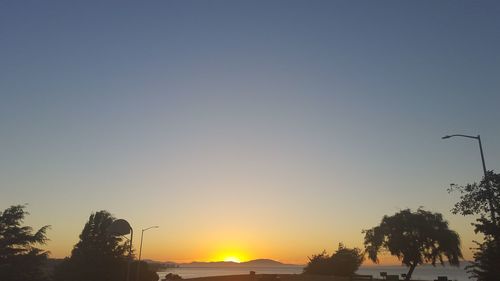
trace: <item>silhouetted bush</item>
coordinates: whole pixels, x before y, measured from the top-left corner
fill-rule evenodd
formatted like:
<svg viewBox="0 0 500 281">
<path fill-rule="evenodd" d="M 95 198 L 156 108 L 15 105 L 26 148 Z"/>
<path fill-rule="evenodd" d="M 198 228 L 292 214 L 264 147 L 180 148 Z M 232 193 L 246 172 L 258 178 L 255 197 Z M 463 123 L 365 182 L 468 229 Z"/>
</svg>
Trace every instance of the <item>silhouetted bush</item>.
<svg viewBox="0 0 500 281">
<path fill-rule="evenodd" d="M 331 275 L 333 275 L 333 270 L 331 264 L 330 256 L 327 255 L 326 251 L 323 251 L 322 253 L 309 257 L 309 261 L 305 268 L 304 269 L 304 273 L 307 274 Z"/>
<path fill-rule="evenodd" d="M 360 249 L 356 248 L 352 249 L 346 248 L 343 244 L 339 244 L 338 250 L 329 257 L 325 251 L 317 255 L 313 255 L 304 269 L 305 274 L 331 275 L 340 276 L 350 276 L 354 274 L 362 263 L 364 259 L 363 255 Z"/>
<path fill-rule="evenodd" d="M 181 280 L 183 278 L 180 275 L 172 273 L 169 273 L 165 275 L 164 279 L 161 280 L 173 281 L 177 280 Z"/>
</svg>

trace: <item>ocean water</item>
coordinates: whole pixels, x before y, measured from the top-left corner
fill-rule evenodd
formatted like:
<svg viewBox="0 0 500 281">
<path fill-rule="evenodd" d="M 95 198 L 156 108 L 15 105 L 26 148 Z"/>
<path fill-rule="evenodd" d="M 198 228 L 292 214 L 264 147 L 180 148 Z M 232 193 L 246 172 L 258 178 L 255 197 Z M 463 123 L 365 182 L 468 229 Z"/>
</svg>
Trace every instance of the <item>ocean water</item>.
<svg viewBox="0 0 500 281">
<path fill-rule="evenodd" d="M 245 274 L 249 274 L 250 271 L 254 271 L 258 274 L 297 274 L 302 272 L 302 267 L 181 267 L 177 268 L 170 268 L 167 270 L 158 273 L 162 279 L 167 273 L 174 273 L 179 275 L 184 278 L 192 278 L 212 276 L 236 275 Z"/>
<path fill-rule="evenodd" d="M 303 267 L 297 266 L 292 266 L 288 267 L 188 267 L 172 268 L 158 273 L 161 279 L 168 273 L 174 273 L 179 275 L 185 279 L 190 278 L 213 276 L 249 274 L 249 271 L 254 271 L 258 274 L 301 274 Z M 416 267 L 411 279 L 420 280 L 435 280 L 439 276 L 447 276 L 449 280 L 464 281 L 469 281 L 468 277 L 463 264 L 460 268 L 447 266 L 445 267 L 438 265 L 435 267 L 427 265 Z M 359 274 L 364 274 L 371 275 L 374 277 L 379 277 L 381 272 L 386 272 L 392 275 L 399 275 L 407 272 L 407 268 L 402 266 L 363 266 L 356 272 Z"/>
</svg>

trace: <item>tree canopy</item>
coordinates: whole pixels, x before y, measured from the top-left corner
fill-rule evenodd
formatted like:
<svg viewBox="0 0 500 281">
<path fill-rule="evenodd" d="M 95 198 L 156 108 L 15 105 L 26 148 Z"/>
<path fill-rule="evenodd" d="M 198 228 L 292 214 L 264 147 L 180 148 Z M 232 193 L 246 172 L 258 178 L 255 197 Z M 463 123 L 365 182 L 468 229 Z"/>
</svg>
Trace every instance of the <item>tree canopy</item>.
<svg viewBox="0 0 500 281">
<path fill-rule="evenodd" d="M 478 246 L 474 254 L 474 261 L 471 266 L 467 267 L 469 273 L 479 281 L 488 281 L 497 280 L 500 275 L 500 178 L 500 174 L 496 174 L 492 171 L 488 171 L 486 175 L 480 183 L 474 183 L 461 186 L 454 185 L 450 188 L 450 192 L 455 191 L 460 193 L 460 199 L 451 211 L 456 214 L 467 215 L 478 215 L 479 217 L 474 224 L 476 234 L 481 232 L 484 236 L 484 241 L 480 243 L 476 242 Z"/>
<path fill-rule="evenodd" d="M 35 232 L 31 226 L 23 226 L 24 217 L 30 213 L 25 211 L 25 205 L 16 205 L 8 208 L 0 213 L 0 280 L 19 281 L 36 281 L 47 280 L 41 268 L 47 260 L 48 252 L 36 247 L 47 242 L 46 232 L 50 226 L 43 226 Z"/>
<path fill-rule="evenodd" d="M 364 230 L 365 235 L 364 242 L 368 256 L 373 262 L 378 262 L 378 253 L 382 250 L 388 250 L 390 254 L 396 256 L 405 265 L 410 267 L 405 280 L 410 280 L 415 267 L 424 263 L 430 263 L 434 265 L 438 262 L 444 265 L 444 257 L 448 260 L 451 265 L 459 266 L 459 260 L 462 256 L 460 246 L 461 244 L 459 236 L 456 232 L 448 228 L 448 224 L 439 213 L 433 213 L 420 208 L 415 213 L 408 209 L 403 210 L 392 216 L 384 216 L 380 225 L 368 230 Z"/>
</svg>

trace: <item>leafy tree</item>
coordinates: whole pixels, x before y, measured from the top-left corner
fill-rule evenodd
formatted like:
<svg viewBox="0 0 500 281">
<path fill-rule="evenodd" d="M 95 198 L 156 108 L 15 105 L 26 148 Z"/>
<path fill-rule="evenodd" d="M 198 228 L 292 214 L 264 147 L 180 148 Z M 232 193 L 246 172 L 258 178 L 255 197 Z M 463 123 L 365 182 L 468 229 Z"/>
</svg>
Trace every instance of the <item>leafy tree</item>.
<svg viewBox="0 0 500 281">
<path fill-rule="evenodd" d="M 358 269 L 362 263 L 364 259 L 364 255 L 360 249 L 356 248 L 351 249 L 347 248 L 341 243 L 339 246 L 337 251 L 331 257 L 331 262 L 333 269 L 333 275 L 338 276 L 350 276 L 354 274 Z"/>
<path fill-rule="evenodd" d="M 57 268 L 54 276 L 56 281 L 122 281 L 126 279 L 129 243 L 121 237 L 112 236 L 108 234 L 107 229 L 115 219 L 108 211 L 100 211 L 91 214 L 81 233 L 79 242 L 75 245 L 70 257 L 64 260 Z M 142 276 L 150 276 L 147 268 L 142 269 Z M 159 278 L 145 279 L 155 281 Z M 131 278 L 134 276 L 131 271 Z"/>
<path fill-rule="evenodd" d="M 8 208 L 0 213 L 0 280 L 19 281 L 36 281 L 47 280 L 41 268 L 47 260 L 48 252 L 38 248 L 35 246 L 45 244 L 47 240 L 46 233 L 50 226 L 44 226 L 33 233 L 32 227 L 28 226 L 22 226 L 25 216 L 29 214 L 25 209 L 26 205 L 16 205 Z"/>
<path fill-rule="evenodd" d="M 362 263 L 364 259 L 364 256 L 360 249 L 355 248 L 353 249 L 346 248 L 342 243 L 340 243 L 337 251 L 329 257 L 325 251 L 320 254 L 311 257 L 309 262 L 304 269 L 304 273 L 309 274 L 344 276 L 350 276 L 354 274 Z"/>
<path fill-rule="evenodd" d="M 474 255 L 474 261 L 471 265 L 467 267 L 469 273 L 479 281 L 488 281 L 497 280 L 500 275 L 500 178 L 500 174 L 496 174 L 492 171 L 488 171 L 486 175 L 478 185 L 478 183 L 468 184 L 464 186 L 459 186 L 453 185 L 449 192 L 458 191 L 460 194 L 460 199 L 451 211 L 456 214 L 467 215 L 480 215 L 474 224 L 476 233 L 482 233 L 486 239 L 481 243 L 475 242 L 479 245 Z"/>
<path fill-rule="evenodd" d="M 460 248 L 460 239 L 458 234 L 454 231 L 449 229 L 447 221 L 444 220 L 441 214 L 429 212 L 419 208 L 416 212 L 406 209 L 399 212 L 392 216 L 384 216 L 379 226 L 363 231 L 365 233 L 364 244 L 369 257 L 373 262 L 378 262 L 378 253 L 383 249 L 387 250 L 393 255 L 398 257 L 409 269 L 405 280 L 410 280 L 416 266 L 425 263 L 430 263 L 434 266 L 438 260 L 444 266 L 444 257 L 446 257 L 450 264 L 457 266 L 462 255 Z"/>
</svg>

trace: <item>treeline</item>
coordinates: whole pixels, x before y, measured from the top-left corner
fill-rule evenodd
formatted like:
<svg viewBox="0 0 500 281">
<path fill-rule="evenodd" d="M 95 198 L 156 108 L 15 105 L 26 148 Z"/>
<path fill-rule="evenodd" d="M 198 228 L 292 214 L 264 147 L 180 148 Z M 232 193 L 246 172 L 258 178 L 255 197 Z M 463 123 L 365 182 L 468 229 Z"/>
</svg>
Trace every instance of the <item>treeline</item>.
<svg viewBox="0 0 500 281">
<path fill-rule="evenodd" d="M 145 281 L 157 281 L 159 277 L 148 263 L 133 261 L 128 268 L 130 260 L 127 251 L 130 246 L 128 241 L 121 237 L 109 235 L 107 229 L 116 220 L 108 211 L 101 211 L 91 214 L 80 235 L 78 243 L 74 247 L 70 256 L 57 263 L 48 259 L 48 252 L 39 248 L 47 242 L 47 232 L 51 226 L 44 226 L 37 230 L 22 224 L 28 214 L 25 205 L 15 205 L 0 212 L 0 281 L 124 281 L 129 270 L 130 280 Z M 390 216 L 384 216 L 379 225 L 364 231 L 364 250 L 347 248 L 343 244 L 330 256 L 325 252 L 311 257 L 303 273 L 348 276 L 354 274 L 361 264 L 365 256 L 378 263 L 378 252 L 386 251 L 395 256 L 409 269 L 405 279 L 409 281 L 416 266 L 426 263 L 442 263 L 446 260 L 452 265 L 458 265 L 462 255 L 460 248 L 460 239 L 457 233 L 448 228 L 448 223 L 441 214 L 418 209 L 415 213 L 407 209 Z M 483 242 L 477 242 L 472 265 L 467 268 L 472 278 L 481 281 L 497 281 L 500 273 L 500 175 L 489 171 L 480 183 L 468 184 L 464 186 L 454 186 L 449 190 L 460 193 L 460 198 L 451 211 L 456 214 L 478 216 L 474 225 L 476 233 L 481 233 L 484 237 Z M 140 276 L 136 275 L 139 269 Z"/>
<path fill-rule="evenodd" d="M 414 212 L 409 209 L 402 210 L 391 216 L 384 216 L 380 224 L 370 229 L 362 231 L 364 235 L 364 252 L 356 248 L 350 249 L 341 244 L 336 252 L 330 256 L 325 252 L 310 257 L 307 265 L 304 269 L 304 274 L 314 274 L 344 276 L 350 276 L 354 274 L 362 263 L 365 256 L 374 262 L 378 264 L 378 253 L 383 251 L 397 257 L 403 265 L 408 266 L 408 272 L 404 274 L 405 280 L 410 280 L 416 267 L 425 263 L 434 265 L 438 263 L 443 264 L 447 260 L 450 265 L 458 266 L 462 257 L 460 236 L 448 227 L 448 223 L 441 214 L 427 211 L 420 208 Z M 448 191 L 460 193 L 460 199 L 451 211 L 455 214 L 472 215 L 479 217 L 474 224 L 476 233 L 484 234 L 484 242 L 474 242 L 478 245 L 474 253 L 474 260 L 471 265 L 466 267 L 471 278 L 480 281 L 498 281 L 500 274 L 500 175 L 489 171 L 480 183 L 476 183 L 459 186 L 454 185 Z"/>
<path fill-rule="evenodd" d="M 128 270 L 130 280 L 147 281 L 156 281 L 160 278 L 153 269 L 145 262 L 132 261 L 128 269 L 130 260 L 128 254 L 129 242 L 122 237 L 109 235 L 107 229 L 115 219 L 108 211 L 101 211 L 91 214 L 80 235 L 78 243 L 74 247 L 70 256 L 62 260 L 49 260 L 47 251 L 37 248 L 46 243 L 48 239 L 46 233 L 50 226 L 45 226 L 35 231 L 31 227 L 21 225 L 28 214 L 25 205 L 16 205 L 8 208 L 0 213 L 0 280 L 17 281 L 121 281 L 126 280 Z M 141 275 L 136 275 L 138 269 Z"/>
</svg>

